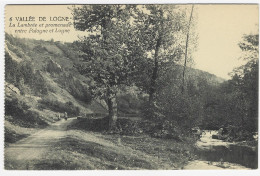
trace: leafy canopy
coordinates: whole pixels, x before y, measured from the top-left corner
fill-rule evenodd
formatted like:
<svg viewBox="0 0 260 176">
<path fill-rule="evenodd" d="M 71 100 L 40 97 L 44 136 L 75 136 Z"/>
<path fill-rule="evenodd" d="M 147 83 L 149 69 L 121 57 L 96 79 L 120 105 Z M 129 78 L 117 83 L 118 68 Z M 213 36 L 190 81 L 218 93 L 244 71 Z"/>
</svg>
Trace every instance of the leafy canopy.
<svg viewBox="0 0 260 176">
<path fill-rule="evenodd" d="M 134 46 L 134 40 L 135 40 L 133 32 L 131 28 L 131 14 L 134 6 L 130 5 L 86 5 L 82 6 L 74 6 L 73 10 L 74 22 L 75 28 L 82 31 L 88 31 L 89 35 L 81 39 L 81 41 L 77 43 L 82 52 L 81 55 L 83 60 L 76 65 L 83 74 L 87 76 L 93 80 L 93 94 L 100 96 L 105 96 L 108 94 L 114 94 L 117 92 L 118 86 L 130 84 L 128 77 L 135 73 L 135 60 L 138 59 Z M 108 88 L 110 92 L 108 93 Z"/>
</svg>

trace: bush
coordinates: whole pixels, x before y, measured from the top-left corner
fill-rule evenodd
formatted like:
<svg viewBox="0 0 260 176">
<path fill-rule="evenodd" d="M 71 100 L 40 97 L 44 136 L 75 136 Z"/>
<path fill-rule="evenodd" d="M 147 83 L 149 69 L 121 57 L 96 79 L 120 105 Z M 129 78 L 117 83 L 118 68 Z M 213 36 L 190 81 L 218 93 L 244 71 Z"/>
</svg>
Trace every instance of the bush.
<svg viewBox="0 0 260 176">
<path fill-rule="evenodd" d="M 5 127 L 5 128 L 4 132 L 5 130 L 4 141 L 6 146 L 6 143 L 13 143 L 21 139 L 30 136 L 27 134 L 19 134 L 14 132 L 16 131 L 9 130 L 9 129 Z"/>
<path fill-rule="evenodd" d="M 64 87 L 73 97 L 88 104 L 91 103 L 92 99 L 92 96 L 87 86 L 82 84 L 77 78 L 73 77 L 72 73 L 67 75 L 61 75 L 57 82 L 58 83 Z"/>
<path fill-rule="evenodd" d="M 5 113 L 6 119 L 14 124 L 24 127 L 44 127 L 48 125 L 47 123 L 42 120 L 37 112 L 30 111 L 29 109 L 30 107 L 23 102 L 16 99 L 8 100 L 10 99 L 5 99 Z"/>
<path fill-rule="evenodd" d="M 24 113 L 22 112 L 25 111 L 29 109 L 30 107 L 25 103 L 21 101 L 18 101 L 18 99 L 14 99 L 8 100 L 10 99 L 5 99 L 5 115 L 9 115 L 14 116 Z"/>
<path fill-rule="evenodd" d="M 118 110 L 123 113 L 126 114 L 132 114 L 137 113 L 139 112 L 141 108 L 141 104 L 143 101 L 138 96 L 130 94 L 131 93 L 125 93 L 127 94 L 122 94 L 118 96 L 117 101 L 118 99 Z"/>
<path fill-rule="evenodd" d="M 43 109 L 47 108 L 48 109 L 52 110 L 53 111 L 62 113 L 67 112 L 71 117 L 71 115 L 78 116 L 80 114 L 80 110 L 79 107 L 73 105 L 73 103 L 69 101 L 70 102 L 63 103 L 59 101 L 55 100 L 52 100 L 50 99 L 45 98 L 37 102 L 41 104 L 39 107 Z"/>
<path fill-rule="evenodd" d="M 8 49 L 18 56 L 20 58 L 24 58 L 25 55 L 24 54 L 21 50 L 22 49 L 19 49 L 15 47 L 14 46 L 9 44 L 10 43 L 7 43 Z"/>
<path fill-rule="evenodd" d="M 245 140 L 250 141 L 254 140 L 253 135 L 254 134 L 250 132 L 242 126 L 235 126 L 231 125 L 227 127 L 227 132 L 225 136 L 224 134 L 224 140 L 231 141 L 243 141 Z"/>
<path fill-rule="evenodd" d="M 77 49 L 79 48 L 76 48 L 73 44 L 69 44 L 65 43 L 67 44 L 62 44 L 59 42 L 55 42 L 55 45 L 63 52 L 64 56 L 71 59 L 74 59 L 80 56 L 77 54 Z M 72 48 L 74 49 L 71 49 Z"/>
<path fill-rule="evenodd" d="M 154 122 L 146 120 L 147 121 L 135 121 L 128 119 L 118 119 L 116 124 L 116 128 L 111 132 L 113 133 L 123 135 L 133 135 L 137 136 L 142 134 L 146 134 L 156 138 L 173 139 L 177 141 L 181 141 L 183 140 L 183 136 L 182 136 L 180 131 L 174 123 L 168 121 L 162 122 Z M 73 124 L 74 125 L 69 126 L 69 128 L 74 129 L 79 129 L 88 131 L 103 132 L 105 133 L 108 132 L 109 122 L 108 116 L 107 116 L 103 118 L 93 119 L 84 118 L 78 119 L 77 123 Z"/>
<path fill-rule="evenodd" d="M 142 112 L 141 112 L 143 117 L 146 119 L 154 121 L 155 119 L 155 121 L 159 121 L 165 119 L 165 115 L 161 113 L 162 111 L 162 109 L 154 103 L 150 104 L 151 103 L 147 102 L 145 103 L 144 103 L 142 108 Z"/>
<path fill-rule="evenodd" d="M 174 139 L 178 141 L 182 141 L 182 135 L 181 137 L 182 132 L 175 123 L 171 121 L 165 120 L 166 121 L 161 121 L 157 123 L 155 123 L 154 128 L 151 129 L 150 132 L 153 137 L 165 138 L 170 139 Z"/>
<path fill-rule="evenodd" d="M 6 52 L 5 53 L 5 80 L 10 83 L 16 85 L 14 86 L 21 88 L 25 86 L 20 84 L 23 83 L 26 85 L 31 88 L 36 95 L 46 95 L 48 92 L 48 88 L 46 83 L 43 77 L 40 72 L 41 71 L 34 71 L 30 63 L 25 61 L 18 63 L 17 62 L 12 60 L 11 56 Z"/>
<path fill-rule="evenodd" d="M 47 52 L 47 49 L 41 45 L 40 44 L 38 45 L 33 48 L 34 53 L 35 52 L 38 53 L 42 53 Z"/>
<path fill-rule="evenodd" d="M 19 47 L 24 51 L 29 50 L 29 47 L 25 44 L 27 39 L 23 38 L 24 39 L 20 38 L 16 38 L 11 35 L 7 33 L 5 33 L 5 40 L 7 41 L 12 45 Z M 9 44 L 8 47 L 9 49 Z"/>
</svg>

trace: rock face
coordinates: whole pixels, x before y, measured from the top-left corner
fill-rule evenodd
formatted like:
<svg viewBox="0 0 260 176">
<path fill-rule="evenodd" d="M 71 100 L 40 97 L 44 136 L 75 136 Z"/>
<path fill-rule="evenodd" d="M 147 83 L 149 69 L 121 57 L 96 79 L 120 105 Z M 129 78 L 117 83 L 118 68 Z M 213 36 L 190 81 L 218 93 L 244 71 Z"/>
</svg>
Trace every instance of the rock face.
<svg viewBox="0 0 260 176">
<path fill-rule="evenodd" d="M 14 61 L 18 62 L 18 63 L 22 61 L 23 59 L 17 56 L 18 55 L 9 50 L 8 46 L 7 45 L 7 44 L 13 46 L 8 42 L 10 41 L 6 41 L 5 47 L 5 51 L 9 54 Z"/>
<path fill-rule="evenodd" d="M 5 92 L 6 96 L 11 96 L 13 92 L 14 93 L 20 95 L 20 90 L 12 84 L 5 82 Z"/>
</svg>

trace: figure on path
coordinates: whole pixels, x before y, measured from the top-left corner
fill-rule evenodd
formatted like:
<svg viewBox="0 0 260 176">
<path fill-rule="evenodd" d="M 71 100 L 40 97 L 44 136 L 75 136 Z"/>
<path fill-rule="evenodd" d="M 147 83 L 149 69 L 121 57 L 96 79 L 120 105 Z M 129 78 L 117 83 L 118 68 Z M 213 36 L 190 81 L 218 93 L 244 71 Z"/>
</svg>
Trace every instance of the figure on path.
<svg viewBox="0 0 260 176">
<path fill-rule="evenodd" d="M 68 117 L 68 116 L 66 111 L 64 114 L 64 117 L 66 121 Z"/>
</svg>

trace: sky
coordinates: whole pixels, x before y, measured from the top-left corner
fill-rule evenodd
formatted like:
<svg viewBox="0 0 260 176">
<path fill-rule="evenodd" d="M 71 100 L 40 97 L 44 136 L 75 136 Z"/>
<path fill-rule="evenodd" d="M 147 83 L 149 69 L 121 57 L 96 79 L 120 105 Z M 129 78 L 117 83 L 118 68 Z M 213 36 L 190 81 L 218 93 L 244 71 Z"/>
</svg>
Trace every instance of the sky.
<svg viewBox="0 0 260 176">
<path fill-rule="evenodd" d="M 198 40 L 198 46 L 197 51 L 194 55 L 195 68 L 207 71 L 223 78 L 227 79 L 229 78 L 228 73 L 232 71 L 234 67 L 242 65 L 245 61 L 238 59 L 241 54 L 241 51 L 237 44 L 241 41 L 244 34 L 254 34 L 258 32 L 259 20 L 258 9 L 258 5 L 199 5 L 194 9 L 197 10 L 198 16 L 197 30 L 199 39 Z"/>
<path fill-rule="evenodd" d="M 234 68 L 243 64 L 243 60 L 238 59 L 241 53 L 238 44 L 242 39 L 242 35 L 258 32 L 259 21 L 258 10 L 258 5 L 195 5 L 194 13 L 198 14 L 196 30 L 198 34 L 198 45 L 197 50 L 193 55 L 194 63 L 193 67 L 212 73 L 222 78 L 229 79 L 228 73 L 232 71 Z M 63 34 L 59 33 L 47 34 L 32 33 L 20 34 L 15 33 L 15 29 L 21 29 L 21 27 L 10 27 L 10 16 L 13 20 L 17 17 L 33 16 L 37 18 L 45 16 L 47 20 L 43 25 L 50 23 L 50 17 L 65 16 L 72 17 L 71 13 L 67 6 L 56 5 L 48 6 L 39 6 L 25 5 L 23 6 L 6 6 L 5 13 L 6 14 L 5 27 L 6 32 L 18 37 L 30 38 L 48 40 L 53 39 L 56 41 L 65 41 L 70 42 L 77 40 L 77 36 L 87 34 L 84 32 L 79 32 L 74 30 L 73 26 L 69 27 L 70 32 Z M 48 27 L 44 29 L 49 29 Z"/>
</svg>

